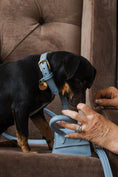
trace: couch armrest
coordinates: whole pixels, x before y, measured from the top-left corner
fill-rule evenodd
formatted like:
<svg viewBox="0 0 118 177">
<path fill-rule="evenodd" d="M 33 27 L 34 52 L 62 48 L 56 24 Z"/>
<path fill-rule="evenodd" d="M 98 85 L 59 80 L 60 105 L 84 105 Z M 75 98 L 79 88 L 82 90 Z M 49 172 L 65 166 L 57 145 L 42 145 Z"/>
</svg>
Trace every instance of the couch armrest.
<svg viewBox="0 0 118 177">
<path fill-rule="evenodd" d="M 115 0 L 102 0 L 101 2 L 98 0 L 90 0 L 88 1 L 84 0 L 83 3 L 82 27 L 81 42 L 81 54 L 89 60 L 95 67 L 97 71 L 96 78 L 92 87 L 87 93 L 87 104 L 92 105 L 93 100 L 93 96 L 96 91 L 110 86 L 115 86 L 116 80 L 116 76 L 115 78 L 116 72 L 116 5 L 117 1 Z"/>
<path fill-rule="evenodd" d="M 118 109 L 104 109 L 103 111 L 102 109 L 102 114 L 107 118 L 113 122 L 118 125 Z"/>
</svg>

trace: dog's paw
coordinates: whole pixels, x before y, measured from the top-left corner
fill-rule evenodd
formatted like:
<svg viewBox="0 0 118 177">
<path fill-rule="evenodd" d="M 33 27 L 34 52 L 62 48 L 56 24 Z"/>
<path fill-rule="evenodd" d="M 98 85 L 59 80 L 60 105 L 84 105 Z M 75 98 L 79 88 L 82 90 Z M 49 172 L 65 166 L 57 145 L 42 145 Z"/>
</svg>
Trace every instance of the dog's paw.
<svg viewBox="0 0 118 177">
<path fill-rule="evenodd" d="M 29 153 L 32 153 L 37 154 L 39 152 L 35 151 L 29 151 Z"/>
<path fill-rule="evenodd" d="M 34 153 L 35 154 L 39 152 L 37 151 L 26 150 L 22 152 L 27 153 Z"/>
</svg>

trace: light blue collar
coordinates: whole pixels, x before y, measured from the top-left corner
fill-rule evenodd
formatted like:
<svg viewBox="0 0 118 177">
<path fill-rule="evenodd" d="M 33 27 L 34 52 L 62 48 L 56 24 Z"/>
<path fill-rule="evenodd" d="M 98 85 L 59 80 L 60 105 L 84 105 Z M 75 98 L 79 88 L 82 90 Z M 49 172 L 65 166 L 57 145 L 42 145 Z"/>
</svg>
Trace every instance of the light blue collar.
<svg viewBox="0 0 118 177">
<path fill-rule="evenodd" d="M 39 63 L 38 64 L 42 73 L 43 77 L 40 81 L 41 82 L 47 82 L 48 85 L 52 93 L 55 95 L 59 94 L 59 91 L 53 79 L 53 73 L 51 71 L 50 65 L 47 59 L 47 57 L 48 53 L 44 53 L 42 54 L 41 54 Z"/>
</svg>

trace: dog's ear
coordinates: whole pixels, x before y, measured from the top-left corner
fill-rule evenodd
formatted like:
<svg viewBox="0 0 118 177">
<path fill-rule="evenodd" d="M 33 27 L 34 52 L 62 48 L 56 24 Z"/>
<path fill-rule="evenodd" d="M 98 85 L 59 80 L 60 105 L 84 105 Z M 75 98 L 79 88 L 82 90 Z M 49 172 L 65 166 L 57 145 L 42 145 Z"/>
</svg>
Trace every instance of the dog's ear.
<svg viewBox="0 0 118 177">
<path fill-rule="evenodd" d="M 79 67 L 80 62 L 81 58 L 80 59 L 77 55 L 71 54 L 69 54 L 65 56 L 64 61 L 64 68 L 67 78 L 67 79 L 71 79 L 75 74 L 75 73 Z"/>
<path fill-rule="evenodd" d="M 86 87 L 89 88 L 90 88 L 95 78 L 96 74 L 96 70 L 88 60 L 83 57 L 82 56 L 81 64 L 80 62 L 78 73 L 80 75 L 78 75 L 80 79 L 81 80 L 86 82 Z"/>
<path fill-rule="evenodd" d="M 92 85 L 94 80 L 95 80 L 96 72 L 96 70 L 93 66 L 92 69 L 90 71 L 91 76 L 87 83 L 87 88 L 91 88 Z"/>
</svg>

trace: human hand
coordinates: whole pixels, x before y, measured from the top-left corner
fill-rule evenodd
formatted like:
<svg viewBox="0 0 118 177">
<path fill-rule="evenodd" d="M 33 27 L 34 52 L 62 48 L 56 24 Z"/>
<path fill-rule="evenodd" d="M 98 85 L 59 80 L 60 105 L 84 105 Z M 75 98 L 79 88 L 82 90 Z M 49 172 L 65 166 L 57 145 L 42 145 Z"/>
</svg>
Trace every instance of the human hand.
<svg viewBox="0 0 118 177">
<path fill-rule="evenodd" d="M 82 103 L 81 103 L 77 105 L 77 109 L 83 112 L 85 114 L 83 115 L 77 112 L 69 110 L 66 110 L 62 111 L 64 115 L 68 116 L 77 121 L 77 122 L 81 122 L 81 128 L 82 132 L 81 133 L 77 133 L 76 131 L 78 127 L 78 124 L 70 123 L 63 121 L 59 121 L 58 124 L 62 127 L 70 129 L 75 131 L 74 133 L 70 133 L 65 136 L 68 138 L 80 138 L 88 140 L 98 145 L 106 148 L 112 151 L 113 151 L 114 139 L 118 139 L 117 136 L 118 132 L 118 128 L 115 124 L 108 120 L 103 116 L 102 115 L 97 113 L 91 109 L 91 108 L 86 105 Z M 118 150 L 118 145 L 117 148 Z"/>
<path fill-rule="evenodd" d="M 95 96 L 94 101 L 94 105 L 95 107 L 100 106 L 107 106 L 105 107 L 112 106 L 118 108 L 118 89 L 114 87 L 108 87 L 110 88 L 103 89 L 98 91 Z"/>
</svg>

